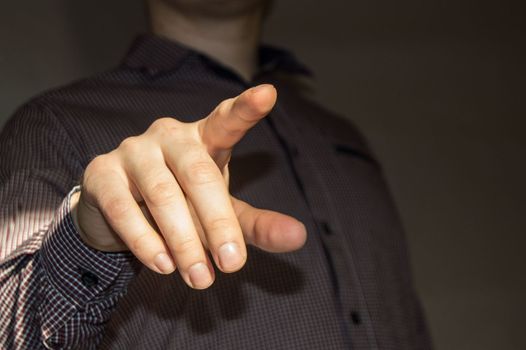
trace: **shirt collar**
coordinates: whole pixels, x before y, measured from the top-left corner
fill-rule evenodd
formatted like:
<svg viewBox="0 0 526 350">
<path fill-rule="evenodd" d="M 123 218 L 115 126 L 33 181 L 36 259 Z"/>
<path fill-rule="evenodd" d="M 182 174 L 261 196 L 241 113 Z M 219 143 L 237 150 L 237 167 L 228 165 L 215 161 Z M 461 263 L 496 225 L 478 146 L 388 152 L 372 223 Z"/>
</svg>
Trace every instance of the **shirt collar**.
<svg viewBox="0 0 526 350">
<path fill-rule="evenodd" d="M 136 37 L 123 60 L 123 65 L 133 69 L 142 69 L 153 75 L 156 74 L 177 69 L 188 56 L 195 55 L 200 55 L 206 57 L 209 61 L 214 62 L 214 60 L 206 55 L 180 43 L 151 33 L 145 33 Z M 260 66 L 260 72 L 283 71 L 289 73 L 310 76 L 312 75 L 311 70 L 297 60 L 295 56 L 290 52 L 284 49 L 269 45 L 261 44 L 259 48 Z"/>
</svg>

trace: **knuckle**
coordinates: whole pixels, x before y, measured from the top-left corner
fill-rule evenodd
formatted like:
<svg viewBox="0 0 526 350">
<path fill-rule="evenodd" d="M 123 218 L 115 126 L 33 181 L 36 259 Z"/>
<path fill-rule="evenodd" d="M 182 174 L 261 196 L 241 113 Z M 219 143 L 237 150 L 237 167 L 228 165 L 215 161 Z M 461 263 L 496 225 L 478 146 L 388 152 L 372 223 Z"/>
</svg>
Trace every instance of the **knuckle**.
<svg viewBox="0 0 526 350">
<path fill-rule="evenodd" d="M 112 172 L 112 163 L 109 158 L 109 156 L 105 154 L 106 155 L 100 155 L 94 158 L 86 167 L 82 176 L 82 184 L 83 190 L 93 190 L 99 187 L 103 181 L 105 174 Z"/>
<path fill-rule="evenodd" d="M 163 117 L 156 119 L 150 126 L 151 129 L 155 131 L 162 130 L 167 128 L 171 128 L 177 125 L 176 123 L 177 123 L 176 119 L 168 117 Z"/>
<path fill-rule="evenodd" d="M 191 186 L 198 186 L 218 182 L 219 170 L 215 164 L 209 161 L 195 161 L 197 162 L 190 163 L 184 171 L 185 179 L 184 179 L 187 184 Z"/>
<path fill-rule="evenodd" d="M 186 123 L 178 120 L 174 118 L 167 117 L 163 117 L 158 119 L 151 124 L 146 133 L 149 134 L 156 139 L 166 139 L 170 142 L 176 142 L 180 143 L 191 142 L 195 139 L 195 128 L 189 127 L 192 123 Z"/>
<path fill-rule="evenodd" d="M 139 149 L 140 145 L 140 141 L 138 136 L 132 136 L 127 138 L 126 138 L 122 141 L 118 147 L 119 150 L 125 153 L 133 153 Z"/>
<path fill-rule="evenodd" d="M 179 194 L 175 187 L 172 183 L 164 181 L 165 182 L 157 182 L 152 185 L 146 190 L 144 195 L 146 200 L 154 206 L 165 206 L 170 204 L 177 200 Z"/>
<path fill-rule="evenodd" d="M 102 199 L 100 202 L 100 207 L 103 212 L 109 217 L 115 219 L 121 218 L 127 214 L 131 208 L 131 203 L 123 199 L 116 197 L 106 199 Z"/>
<path fill-rule="evenodd" d="M 213 116 L 217 118 L 217 117 L 221 118 L 229 115 L 231 111 L 232 103 L 233 105 L 234 98 L 230 98 L 225 100 L 224 100 L 218 104 L 212 113 Z"/>
<path fill-rule="evenodd" d="M 229 113 L 232 105 L 235 100 L 235 98 L 228 98 L 219 103 L 216 110 L 219 114 L 225 114 Z"/>
<path fill-rule="evenodd" d="M 107 168 L 107 156 L 105 155 L 98 155 L 89 163 L 84 172 L 85 176 L 89 176 L 89 175 L 98 173 Z"/>
<path fill-rule="evenodd" d="M 159 137 L 163 137 L 170 136 L 177 132 L 181 127 L 182 123 L 177 120 L 173 118 L 167 117 L 163 117 L 156 120 L 152 123 L 148 129 L 148 133 L 150 133 Z"/>
<path fill-rule="evenodd" d="M 215 164 L 209 161 L 198 161 L 188 164 L 184 172 L 185 181 L 188 185 L 193 186 L 200 186 L 208 184 L 217 182 L 217 179 L 219 170 Z"/>
<path fill-rule="evenodd" d="M 148 246 L 147 242 L 144 242 L 150 239 L 150 235 L 147 233 L 142 233 L 137 237 L 132 240 L 128 248 L 136 255 L 140 256 L 142 251 L 144 251 L 144 247 Z"/>
<path fill-rule="evenodd" d="M 191 237 L 183 237 L 175 244 L 171 247 L 172 252 L 175 256 L 180 257 L 184 255 L 188 255 L 190 252 L 193 256 L 194 255 L 198 252 L 199 246 L 197 241 Z"/>
<path fill-rule="evenodd" d="M 220 233 L 224 234 L 226 232 L 232 231 L 232 228 L 235 227 L 235 226 L 231 219 L 222 217 L 220 218 L 216 218 L 207 223 L 206 228 L 209 231 L 216 233 Z"/>
</svg>

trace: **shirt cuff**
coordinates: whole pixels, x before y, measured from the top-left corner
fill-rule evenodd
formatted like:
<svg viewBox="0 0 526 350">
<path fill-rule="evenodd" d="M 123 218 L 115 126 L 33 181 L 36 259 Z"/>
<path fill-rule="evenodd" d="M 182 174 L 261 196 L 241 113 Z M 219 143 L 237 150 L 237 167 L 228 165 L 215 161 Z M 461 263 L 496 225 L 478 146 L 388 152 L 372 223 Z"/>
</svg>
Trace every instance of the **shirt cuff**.
<svg viewBox="0 0 526 350">
<path fill-rule="evenodd" d="M 70 209 L 71 195 L 81 190 L 79 186 L 75 186 L 63 201 L 55 218 L 44 238 L 40 252 L 44 271 L 49 283 L 70 305 L 77 309 L 83 306 L 88 302 L 118 294 L 123 294 L 128 284 L 138 272 L 140 265 L 131 252 L 113 253 L 107 253 L 96 250 L 86 245 L 81 238 L 74 224 Z"/>
</svg>

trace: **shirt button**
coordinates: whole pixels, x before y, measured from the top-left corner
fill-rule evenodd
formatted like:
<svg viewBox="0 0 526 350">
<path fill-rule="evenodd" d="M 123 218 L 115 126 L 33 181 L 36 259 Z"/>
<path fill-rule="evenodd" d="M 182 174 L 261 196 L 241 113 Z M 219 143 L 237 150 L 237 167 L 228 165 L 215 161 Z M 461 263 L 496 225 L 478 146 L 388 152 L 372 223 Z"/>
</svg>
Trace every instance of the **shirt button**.
<svg viewBox="0 0 526 350">
<path fill-rule="evenodd" d="M 82 273 L 81 278 L 82 284 L 88 288 L 93 287 L 98 284 L 98 278 L 96 275 L 89 271 L 86 271 Z"/>
<path fill-rule="evenodd" d="M 362 321 L 359 313 L 355 311 L 352 311 L 350 314 L 351 319 L 353 324 L 356 325 L 360 325 Z"/>
<path fill-rule="evenodd" d="M 323 221 L 320 223 L 324 233 L 327 235 L 332 235 L 333 233 L 333 232 L 330 226 L 326 221 Z"/>
</svg>

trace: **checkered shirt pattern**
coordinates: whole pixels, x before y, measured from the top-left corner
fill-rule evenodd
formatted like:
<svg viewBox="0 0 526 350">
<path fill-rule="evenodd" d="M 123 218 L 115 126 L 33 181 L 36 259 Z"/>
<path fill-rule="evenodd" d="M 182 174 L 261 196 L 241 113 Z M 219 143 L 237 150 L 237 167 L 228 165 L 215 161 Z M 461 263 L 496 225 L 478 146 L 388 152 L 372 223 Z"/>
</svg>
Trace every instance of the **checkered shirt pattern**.
<svg viewBox="0 0 526 350">
<path fill-rule="evenodd" d="M 208 56 L 164 38 L 149 34 L 140 36 L 117 68 L 42 94 L 21 107 L 9 121 L 0 136 L 0 349 L 10 349 L 319 349 L 431 349 L 429 335 L 413 285 L 402 226 L 384 181 L 381 169 L 354 125 L 304 96 L 309 71 L 285 50 L 261 45 L 259 73 L 250 83 Z M 172 116 L 189 123 L 208 114 L 219 101 L 237 95 L 246 88 L 264 82 L 276 85 L 279 101 L 271 114 L 258 124 L 235 146 L 230 165 L 232 194 L 256 206 L 280 211 L 300 219 L 306 226 L 309 237 L 304 248 L 287 254 L 270 254 L 250 246 L 247 265 L 237 274 L 218 274 L 214 286 L 202 292 L 189 289 L 177 273 L 165 277 L 143 267 L 130 253 L 104 253 L 85 246 L 75 229 L 69 209 L 70 195 L 79 190 L 78 183 L 86 166 L 97 155 L 112 151 L 124 138 L 142 133 L 159 116 Z"/>
</svg>

